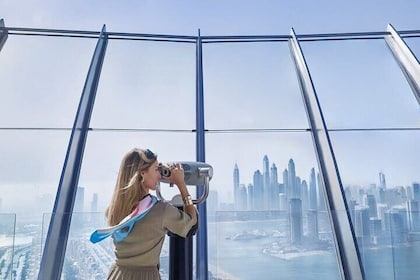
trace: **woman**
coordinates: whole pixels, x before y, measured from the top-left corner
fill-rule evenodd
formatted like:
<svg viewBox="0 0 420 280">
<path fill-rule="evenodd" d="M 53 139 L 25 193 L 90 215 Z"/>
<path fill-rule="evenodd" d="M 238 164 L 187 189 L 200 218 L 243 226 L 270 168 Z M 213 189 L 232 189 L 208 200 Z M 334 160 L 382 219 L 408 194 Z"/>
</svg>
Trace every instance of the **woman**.
<svg viewBox="0 0 420 280">
<path fill-rule="evenodd" d="M 166 202 L 158 201 L 141 220 L 137 221 L 127 237 L 120 241 L 114 240 L 116 260 L 107 278 L 111 280 L 121 279 L 128 280 L 132 279 L 140 280 L 144 279 L 151 280 L 160 279 L 159 268 L 160 254 L 165 236 L 169 231 L 181 236 L 185 237 L 193 226 L 197 223 L 197 215 L 184 181 L 184 172 L 180 164 L 175 164 L 170 166 L 171 171 L 170 176 L 164 178 L 177 186 L 184 201 L 183 211 Z M 118 224 L 134 210 L 142 199 L 147 198 L 150 190 L 156 190 L 161 177 L 157 155 L 149 150 L 133 149 L 125 155 L 121 163 L 117 181 L 112 200 L 106 211 L 107 218 L 109 226 L 114 226 Z"/>
</svg>

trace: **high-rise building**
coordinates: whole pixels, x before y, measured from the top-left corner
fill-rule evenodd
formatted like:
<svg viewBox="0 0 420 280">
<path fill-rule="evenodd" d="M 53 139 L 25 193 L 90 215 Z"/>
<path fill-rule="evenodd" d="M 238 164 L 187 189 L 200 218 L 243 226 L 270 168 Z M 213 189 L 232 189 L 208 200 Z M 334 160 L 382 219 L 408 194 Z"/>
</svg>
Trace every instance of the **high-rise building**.
<svg viewBox="0 0 420 280">
<path fill-rule="evenodd" d="M 381 172 L 379 172 L 379 187 L 383 189 L 387 188 L 386 187 L 386 183 L 385 174 Z"/>
<path fill-rule="evenodd" d="M 296 179 L 295 166 L 293 159 L 290 159 L 288 163 L 288 174 L 287 187 L 289 196 L 288 197 L 289 199 L 298 197 L 296 195 L 296 186 L 295 188 L 296 183 Z"/>
<path fill-rule="evenodd" d="M 279 197 L 278 195 L 280 191 L 279 187 L 278 178 L 277 168 L 275 164 L 273 163 L 271 168 L 270 171 L 270 188 L 271 192 L 270 195 L 271 203 L 270 201 L 271 209 L 279 209 Z"/>
<path fill-rule="evenodd" d="M 240 210 L 247 210 L 248 206 L 247 191 L 247 189 L 244 184 L 240 184 L 239 188 L 239 192 L 238 194 L 239 198 L 238 201 L 239 203 L 235 209 Z"/>
<path fill-rule="evenodd" d="M 407 202 L 407 208 L 409 219 L 409 227 L 410 231 L 414 231 L 416 232 L 420 231 L 420 215 L 419 210 L 420 212 L 419 205 L 420 202 L 416 200 L 410 200 L 408 201 Z"/>
<path fill-rule="evenodd" d="M 420 184 L 418 183 L 413 183 L 412 185 L 413 199 L 420 202 Z"/>
<path fill-rule="evenodd" d="M 218 192 L 214 190 L 209 190 L 209 192 L 208 196 L 206 200 L 208 212 L 211 212 L 214 216 L 214 212 L 218 210 Z"/>
<path fill-rule="evenodd" d="M 355 209 L 355 217 L 354 228 L 356 237 L 360 238 L 365 243 L 369 243 L 370 241 L 370 219 L 369 208 L 365 206 L 356 206 Z"/>
<path fill-rule="evenodd" d="M 369 209 L 369 217 L 377 217 L 377 210 L 376 197 L 373 195 L 369 194 L 365 194 L 364 199 L 364 205 L 368 207 Z"/>
<path fill-rule="evenodd" d="M 301 191 L 302 207 L 304 211 L 308 209 L 309 205 L 309 194 L 308 185 L 306 181 L 307 180 L 302 180 L 300 190 L 301 188 Z"/>
<path fill-rule="evenodd" d="M 74 212 L 84 212 L 84 187 L 78 187 L 77 190 L 74 207 Z"/>
<path fill-rule="evenodd" d="M 315 209 L 309 209 L 311 210 L 307 210 L 307 228 L 308 232 L 307 236 L 309 241 L 315 242 L 319 240 L 318 220 L 318 214 L 317 216 L 318 211 Z"/>
<path fill-rule="evenodd" d="M 233 174 L 233 192 L 235 208 L 238 204 L 239 206 L 239 187 L 240 183 L 239 176 L 239 169 L 237 164 L 235 163 Z"/>
<path fill-rule="evenodd" d="M 301 244 L 303 240 L 303 225 L 302 208 L 302 204 L 301 199 L 295 198 L 293 198 L 289 200 L 289 213 L 290 235 L 290 240 L 292 244 Z"/>
<path fill-rule="evenodd" d="M 270 179 L 269 160 L 266 154 L 263 158 L 263 186 L 264 194 L 263 192 L 264 202 L 264 209 L 271 209 L 271 196 L 270 198 L 271 192 Z"/>
<path fill-rule="evenodd" d="M 264 204 L 263 195 L 264 192 L 263 187 L 263 176 L 259 170 L 256 170 L 254 173 L 253 178 L 253 182 L 254 190 L 253 194 L 254 200 L 254 205 L 253 209 L 256 210 L 263 210 L 264 208 L 263 202 Z"/>
<path fill-rule="evenodd" d="M 90 211 L 94 213 L 94 212 L 98 212 L 98 195 L 97 193 L 93 193 L 91 204 Z"/>
<path fill-rule="evenodd" d="M 248 210 L 255 210 L 255 199 L 254 186 L 252 184 L 248 184 L 247 189 L 248 196 L 248 201 L 247 206 L 248 204 Z"/>
<path fill-rule="evenodd" d="M 317 175 L 317 186 L 318 202 L 318 206 L 319 210 L 326 210 L 326 202 L 324 194 L 324 186 L 323 181 L 319 172 Z"/>
<path fill-rule="evenodd" d="M 283 178 L 284 193 L 286 197 L 286 199 L 289 199 L 291 196 L 289 186 L 288 179 L 289 175 L 288 175 L 289 173 L 287 169 L 284 169 L 283 174 L 282 172 Z"/>
<path fill-rule="evenodd" d="M 309 184 L 309 209 L 317 209 L 317 192 L 316 183 L 315 170 L 313 167 L 311 170 Z"/>
</svg>

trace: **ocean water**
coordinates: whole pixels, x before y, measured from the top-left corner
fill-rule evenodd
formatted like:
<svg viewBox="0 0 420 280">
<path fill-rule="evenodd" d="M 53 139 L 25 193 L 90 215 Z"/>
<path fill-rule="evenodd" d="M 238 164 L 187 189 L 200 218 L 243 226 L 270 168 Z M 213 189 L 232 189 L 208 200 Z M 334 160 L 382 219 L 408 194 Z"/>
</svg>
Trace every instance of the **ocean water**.
<svg viewBox="0 0 420 280">
<path fill-rule="evenodd" d="M 268 248 L 280 238 L 272 233 L 285 228 L 285 221 L 273 220 L 275 221 L 254 221 L 209 223 L 208 230 L 209 270 L 221 280 L 234 279 L 249 280 L 262 279 L 267 280 L 271 279 L 328 280 L 336 280 L 341 279 L 338 263 L 334 247 L 325 250 L 293 254 L 278 254 L 283 257 L 277 257 L 264 253 L 264 248 Z M 404 280 L 420 280 L 420 242 L 407 246 L 393 247 L 385 247 L 373 249 L 366 249 L 361 252 L 367 280 L 389 280 L 393 279 Z M 267 233 L 264 237 L 242 240 L 235 240 L 231 238 L 241 232 L 251 232 L 256 230 L 260 233 Z"/>
</svg>

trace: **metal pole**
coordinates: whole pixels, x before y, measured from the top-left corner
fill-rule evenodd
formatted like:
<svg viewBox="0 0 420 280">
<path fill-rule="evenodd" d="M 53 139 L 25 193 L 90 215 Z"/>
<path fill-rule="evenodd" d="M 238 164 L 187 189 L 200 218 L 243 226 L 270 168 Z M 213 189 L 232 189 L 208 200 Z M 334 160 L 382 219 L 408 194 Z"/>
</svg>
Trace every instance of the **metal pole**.
<svg viewBox="0 0 420 280">
<path fill-rule="evenodd" d="M 61 276 L 65 255 L 71 219 L 81 166 L 91 116 L 94 103 L 101 70 L 107 44 L 107 37 L 106 30 L 104 25 L 97 44 L 87 76 L 74 123 L 63 168 L 58 189 L 51 219 L 40 266 L 38 280 L 59 280 Z"/>
<path fill-rule="evenodd" d="M 0 51 L 1 51 L 8 37 L 8 31 L 5 27 L 4 19 L 0 19 Z"/>
<path fill-rule="evenodd" d="M 196 46 L 196 159 L 200 162 L 205 162 L 205 139 L 204 116 L 204 107 L 203 84 L 202 46 L 202 41 L 199 29 Z M 199 216 L 196 244 L 196 279 L 204 280 L 208 280 L 208 257 L 207 253 L 208 249 L 207 238 L 207 204 L 206 201 L 197 205 Z M 203 186 L 197 186 L 197 197 L 199 197 L 203 194 L 204 190 Z"/>
<path fill-rule="evenodd" d="M 354 232 L 345 198 L 342 184 L 329 136 L 315 89 L 304 57 L 294 30 L 292 28 L 291 33 L 291 38 L 289 42 L 293 60 L 296 68 L 304 104 L 311 129 L 313 142 L 319 166 L 323 181 L 323 187 L 327 203 L 336 246 L 337 256 L 340 262 L 341 273 L 342 279 L 355 280 L 361 280 L 365 279 L 362 263 L 359 253 Z"/>
<path fill-rule="evenodd" d="M 399 65 L 407 80 L 419 104 L 420 104 L 420 65 L 418 60 L 407 45 L 403 40 L 398 33 L 391 24 L 388 23 L 387 30 L 390 34 L 384 37 L 386 42 L 394 57 Z"/>
</svg>

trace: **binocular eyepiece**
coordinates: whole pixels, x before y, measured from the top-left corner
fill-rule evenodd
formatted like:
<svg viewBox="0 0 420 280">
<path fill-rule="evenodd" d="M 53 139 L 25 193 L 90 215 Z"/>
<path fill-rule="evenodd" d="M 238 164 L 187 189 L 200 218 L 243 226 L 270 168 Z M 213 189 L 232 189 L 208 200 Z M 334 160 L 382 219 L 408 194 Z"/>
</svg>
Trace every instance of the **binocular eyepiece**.
<svg viewBox="0 0 420 280">
<path fill-rule="evenodd" d="M 184 178 L 186 185 L 201 185 L 205 184 L 206 180 L 210 181 L 213 175 L 213 168 L 209 165 L 205 163 L 201 162 L 179 162 L 184 170 Z M 161 164 L 157 167 L 162 177 L 160 182 L 170 183 L 167 177 L 171 177 L 171 171 L 169 165 L 171 164 Z"/>
<path fill-rule="evenodd" d="M 171 172 L 170 168 L 166 165 L 162 164 L 159 164 L 158 168 L 158 172 L 159 171 L 161 176 L 164 177 L 169 177 L 171 176 Z"/>
</svg>

